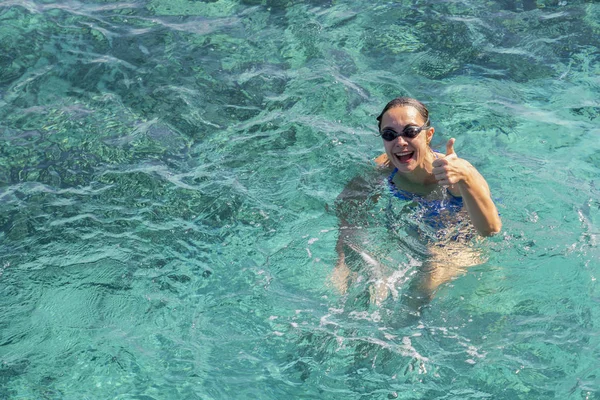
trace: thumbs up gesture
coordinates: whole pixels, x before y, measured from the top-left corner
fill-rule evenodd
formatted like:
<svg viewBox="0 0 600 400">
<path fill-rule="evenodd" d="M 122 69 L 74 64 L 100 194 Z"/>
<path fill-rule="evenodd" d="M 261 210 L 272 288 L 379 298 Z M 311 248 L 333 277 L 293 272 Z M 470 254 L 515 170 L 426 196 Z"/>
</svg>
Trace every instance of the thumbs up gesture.
<svg viewBox="0 0 600 400">
<path fill-rule="evenodd" d="M 446 156 L 455 155 L 456 155 L 454 148 L 455 138 L 450 138 L 446 145 Z"/>
<path fill-rule="evenodd" d="M 462 159 L 458 158 L 454 150 L 455 138 L 448 139 L 446 146 L 446 155 L 435 160 L 432 163 L 433 168 L 432 172 L 434 175 L 439 185 L 448 186 L 453 185 L 464 179 L 464 175 L 468 168 L 468 162 Z"/>
</svg>

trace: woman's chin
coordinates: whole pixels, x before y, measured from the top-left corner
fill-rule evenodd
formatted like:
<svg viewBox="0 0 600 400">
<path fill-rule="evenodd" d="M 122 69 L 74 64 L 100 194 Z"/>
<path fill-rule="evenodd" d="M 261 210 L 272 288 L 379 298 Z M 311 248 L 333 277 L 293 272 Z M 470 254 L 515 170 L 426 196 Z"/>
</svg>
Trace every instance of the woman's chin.
<svg viewBox="0 0 600 400">
<path fill-rule="evenodd" d="M 413 171 L 416 167 L 416 161 L 412 159 L 407 162 L 401 161 L 397 158 L 394 158 L 393 161 L 394 166 L 398 169 L 398 172 L 409 172 Z"/>
</svg>

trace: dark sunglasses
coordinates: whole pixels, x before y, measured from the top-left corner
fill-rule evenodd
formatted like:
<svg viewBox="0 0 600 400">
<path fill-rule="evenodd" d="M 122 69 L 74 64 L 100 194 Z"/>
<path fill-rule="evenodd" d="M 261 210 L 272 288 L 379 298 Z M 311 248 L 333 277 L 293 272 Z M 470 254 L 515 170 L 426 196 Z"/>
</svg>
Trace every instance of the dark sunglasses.
<svg viewBox="0 0 600 400">
<path fill-rule="evenodd" d="M 420 134 L 420 132 L 429 126 L 429 118 L 424 125 L 420 127 L 409 125 L 404 128 L 401 133 L 397 133 L 392 129 L 388 128 L 383 131 L 380 135 L 384 140 L 388 141 L 392 141 L 401 136 L 408 138 L 414 138 Z"/>
</svg>

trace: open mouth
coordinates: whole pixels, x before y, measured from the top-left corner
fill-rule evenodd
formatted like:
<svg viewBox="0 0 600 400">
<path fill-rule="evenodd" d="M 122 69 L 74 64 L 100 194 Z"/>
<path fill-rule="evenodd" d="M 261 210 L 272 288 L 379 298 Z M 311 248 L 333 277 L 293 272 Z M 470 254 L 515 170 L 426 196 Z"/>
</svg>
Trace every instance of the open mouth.
<svg viewBox="0 0 600 400">
<path fill-rule="evenodd" d="M 404 152 L 400 153 L 397 153 L 395 154 L 398 159 L 399 159 L 401 163 L 409 163 L 412 159 L 414 155 L 414 152 Z"/>
</svg>

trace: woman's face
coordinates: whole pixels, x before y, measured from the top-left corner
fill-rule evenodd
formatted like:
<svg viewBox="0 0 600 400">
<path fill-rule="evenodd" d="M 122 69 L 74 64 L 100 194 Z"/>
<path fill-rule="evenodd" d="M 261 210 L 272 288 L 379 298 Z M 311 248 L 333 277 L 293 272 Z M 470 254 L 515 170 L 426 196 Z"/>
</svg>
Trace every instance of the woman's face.
<svg viewBox="0 0 600 400">
<path fill-rule="evenodd" d="M 433 158 L 432 153 L 429 147 L 429 143 L 434 133 L 434 128 L 430 127 L 422 130 L 415 138 L 409 138 L 405 136 L 400 136 L 391 141 L 384 140 L 384 145 L 386 153 L 390 161 L 399 171 L 405 173 L 414 171 L 419 168 L 427 170 L 431 169 L 431 163 Z M 420 114 L 417 109 L 411 106 L 398 106 L 390 109 L 383 114 L 381 121 L 381 132 L 388 130 L 392 130 L 399 134 L 408 126 L 420 127 L 427 123 Z"/>
</svg>

